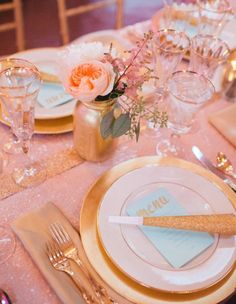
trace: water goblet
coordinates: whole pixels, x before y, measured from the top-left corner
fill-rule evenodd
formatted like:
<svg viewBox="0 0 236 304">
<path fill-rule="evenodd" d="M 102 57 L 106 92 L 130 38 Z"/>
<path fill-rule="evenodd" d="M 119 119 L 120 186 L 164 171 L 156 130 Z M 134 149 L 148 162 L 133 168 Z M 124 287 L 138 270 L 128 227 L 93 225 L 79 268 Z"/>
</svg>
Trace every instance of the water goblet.
<svg viewBox="0 0 236 304">
<path fill-rule="evenodd" d="M 200 73 L 209 78 L 212 78 L 218 66 L 226 62 L 230 52 L 228 45 L 219 38 L 209 35 L 196 35 L 191 41 L 190 62 L 189 69 L 198 73 Z"/>
<path fill-rule="evenodd" d="M 231 6 L 228 0 L 198 0 L 197 2 L 199 10 L 199 17 L 198 30 L 197 28 L 198 34 L 209 35 L 213 35 L 216 37 L 218 37 L 226 24 L 232 17 L 233 16 Z"/>
<path fill-rule="evenodd" d="M 156 108 L 155 107 L 155 103 L 158 103 L 158 108 L 165 108 L 163 101 L 163 96 L 165 95 L 165 91 L 166 83 L 171 74 L 175 71 L 178 65 L 182 59 L 185 53 L 190 47 L 190 40 L 185 33 L 176 31 L 171 29 L 165 29 L 155 32 L 152 41 L 152 50 L 154 70 L 155 75 L 156 79 L 154 86 L 155 86 L 155 92 L 152 97 L 153 105 L 150 105 L 150 112 L 152 107 Z M 147 124 L 148 130 L 145 134 L 149 137 L 155 137 L 159 134 L 156 131 L 156 125 L 148 121 Z"/>
<path fill-rule="evenodd" d="M 14 154 L 22 152 L 20 143 L 16 136 L 15 136 L 11 126 L 11 134 L 10 138 L 7 139 L 7 142 L 4 142 L 2 149 L 5 153 L 10 154 Z M 5 107 L 3 103 L 1 105 L 1 114 L 3 119 L 8 125 L 12 126 L 12 123 L 6 108 Z"/>
<path fill-rule="evenodd" d="M 184 150 L 180 143 L 179 135 L 187 133 L 190 131 L 195 116 L 199 109 L 205 105 L 211 98 L 215 90 L 213 84 L 204 76 L 191 71 L 176 71 L 172 76 L 168 82 L 167 89 L 168 90 L 166 100 L 168 115 L 168 127 L 172 132 L 169 138 L 164 138 L 160 140 L 156 147 L 156 153 L 161 156 L 165 156 L 172 155 L 180 157 L 184 157 Z"/>
<path fill-rule="evenodd" d="M 13 133 L 15 134 L 20 141 L 23 153 L 21 157 L 21 165 L 13 170 L 12 175 L 13 178 L 16 183 L 23 187 L 28 187 L 36 185 L 44 180 L 46 176 L 46 172 L 43 168 L 41 162 L 33 162 L 29 156 L 30 141 L 34 131 L 34 106 L 40 88 L 41 82 L 40 74 L 36 67 L 31 63 L 25 60 L 14 58 L 5 58 L 0 63 L 6 67 L 0 70 L 0 98 L 7 110 L 12 126 Z"/>
<path fill-rule="evenodd" d="M 3 151 L 8 154 L 12 154 L 19 153 L 21 150 L 19 143 L 19 141 L 17 140 L 15 135 L 11 132 L 12 133 L 10 139 L 9 137 L 6 143 L 5 141 L 2 147 Z M 12 125 L 9 114 L 6 107 L 5 107 L 4 103 L 1 103 L 0 101 L 1 115 L 2 117 L 5 122 L 11 126 Z M 3 69 L 5 69 L 9 63 L 9 61 L 5 60 L 0 60 L 0 71 Z"/>
<path fill-rule="evenodd" d="M 164 28 L 173 29 L 178 31 L 187 33 L 190 38 L 196 34 L 196 27 L 198 23 L 198 16 L 199 14 L 198 7 L 195 0 L 189 0 L 185 1 L 181 0 L 163 0 L 164 8 L 162 13 L 162 17 L 159 23 L 159 28 Z"/>
<path fill-rule="evenodd" d="M 176 31 L 171 29 L 165 29 L 155 32 L 154 34 L 152 42 L 153 57 L 154 65 L 154 71 L 157 78 L 156 84 L 157 90 L 161 96 L 165 88 L 165 85 L 168 79 L 175 70 L 182 59 L 184 55 L 190 47 L 190 40 L 185 33 Z"/>
</svg>

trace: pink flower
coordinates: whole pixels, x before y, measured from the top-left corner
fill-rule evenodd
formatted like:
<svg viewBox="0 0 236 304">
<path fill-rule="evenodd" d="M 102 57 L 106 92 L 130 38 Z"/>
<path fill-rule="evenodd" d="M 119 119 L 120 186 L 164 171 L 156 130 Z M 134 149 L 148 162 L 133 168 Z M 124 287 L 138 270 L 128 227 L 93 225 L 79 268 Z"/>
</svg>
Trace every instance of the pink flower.
<svg viewBox="0 0 236 304">
<path fill-rule="evenodd" d="M 93 102 L 98 95 L 104 96 L 111 92 L 113 88 L 115 79 L 115 75 L 113 67 L 110 63 L 105 63 L 95 60 L 82 63 L 73 68 L 71 72 L 68 76 L 68 80 L 66 83 L 66 88 L 68 93 L 75 97 L 79 100 L 83 102 Z"/>
</svg>

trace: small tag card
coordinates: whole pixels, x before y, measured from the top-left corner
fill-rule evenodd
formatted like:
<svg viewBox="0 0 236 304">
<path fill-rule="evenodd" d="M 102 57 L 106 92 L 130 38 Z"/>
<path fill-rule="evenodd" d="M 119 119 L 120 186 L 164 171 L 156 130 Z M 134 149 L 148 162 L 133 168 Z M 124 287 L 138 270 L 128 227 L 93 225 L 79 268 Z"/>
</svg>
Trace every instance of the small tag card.
<svg viewBox="0 0 236 304">
<path fill-rule="evenodd" d="M 208 233 L 166 228 L 139 226 L 139 228 L 152 243 L 165 259 L 175 268 L 180 268 L 185 265 L 213 244 L 214 240 L 214 237 Z M 188 214 L 184 208 L 180 204 L 165 188 L 161 188 L 152 192 L 141 199 L 138 200 L 129 205 L 126 211 L 131 216 L 161 216 L 182 215 L 186 215 Z"/>
<path fill-rule="evenodd" d="M 38 98 L 38 102 L 42 107 L 47 108 L 52 108 L 61 105 L 70 101 L 74 98 L 73 97 L 65 92 L 61 84 L 44 83 L 42 87 L 39 92 Z"/>
</svg>

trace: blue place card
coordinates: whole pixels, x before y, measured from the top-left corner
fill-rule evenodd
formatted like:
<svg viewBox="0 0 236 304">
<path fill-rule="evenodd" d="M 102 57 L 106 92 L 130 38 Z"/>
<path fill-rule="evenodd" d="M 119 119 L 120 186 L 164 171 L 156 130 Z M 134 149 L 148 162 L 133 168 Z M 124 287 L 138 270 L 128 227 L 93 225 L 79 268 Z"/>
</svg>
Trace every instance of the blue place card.
<svg viewBox="0 0 236 304">
<path fill-rule="evenodd" d="M 52 108 L 63 104 L 68 102 L 68 101 L 72 100 L 72 96 L 66 93 L 64 89 L 61 84 L 44 83 L 42 87 L 39 92 L 38 99 L 37 99 L 39 104 L 43 107 L 46 108 Z"/>
<path fill-rule="evenodd" d="M 139 226 L 141 230 L 166 260 L 175 268 L 180 268 L 185 265 L 200 254 L 214 243 L 214 237 L 208 233 L 166 228 Z M 135 201 L 127 207 L 127 214 L 131 216 L 160 216 L 183 215 L 187 215 L 188 213 L 174 197 L 164 188 L 160 188 L 150 193 L 141 199 Z"/>
</svg>

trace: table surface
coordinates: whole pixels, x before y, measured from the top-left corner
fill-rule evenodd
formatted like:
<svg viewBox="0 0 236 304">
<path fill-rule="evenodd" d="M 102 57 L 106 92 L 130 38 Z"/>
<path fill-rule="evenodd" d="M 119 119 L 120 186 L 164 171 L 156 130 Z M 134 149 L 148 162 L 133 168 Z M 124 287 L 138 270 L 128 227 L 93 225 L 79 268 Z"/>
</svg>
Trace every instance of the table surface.
<svg viewBox="0 0 236 304">
<path fill-rule="evenodd" d="M 42 184 L 36 187 L 25 190 L 5 199 L 0 202 L 0 223 L 10 229 L 9 224 L 17 218 L 50 201 L 54 202 L 63 212 L 75 227 L 79 228 L 79 218 L 82 200 L 91 185 L 102 173 L 123 161 L 140 156 L 151 155 L 155 155 L 155 148 L 159 138 L 160 130 L 153 136 L 149 137 L 147 132 L 143 132 L 138 143 L 125 137 L 121 139 L 117 150 L 111 158 L 104 162 L 100 163 L 95 163 L 85 162 L 53 178 L 47 180 Z M 46 303 L 55 304 L 60 302 L 56 295 L 35 265 L 19 240 L 17 238 L 15 252 L 9 260 L 1 266 L 0 277 L 0 287 L 8 291 L 14 303 L 41 303 Z M 187 160 L 198 163 L 191 154 L 191 145 L 198 145 L 211 161 L 215 161 L 216 153 L 223 150 L 232 161 L 232 165 L 236 167 L 236 154 L 235 148 L 218 133 L 208 122 L 208 115 L 225 107 L 230 106 L 229 102 L 219 99 L 210 104 L 201 110 L 197 116 L 198 127 L 191 133 L 182 136 L 181 140 L 184 144 L 188 155 Z M 56 152 L 73 146 L 73 137 L 72 133 L 57 135 L 34 135 L 32 142 L 32 152 L 38 159 L 52 155 Z M 1 124 L 0 130 L 1 144 L 9 135 L 9 128 Z M 10 158 L 10 164 L 13 159 Z"/>
</svg>

